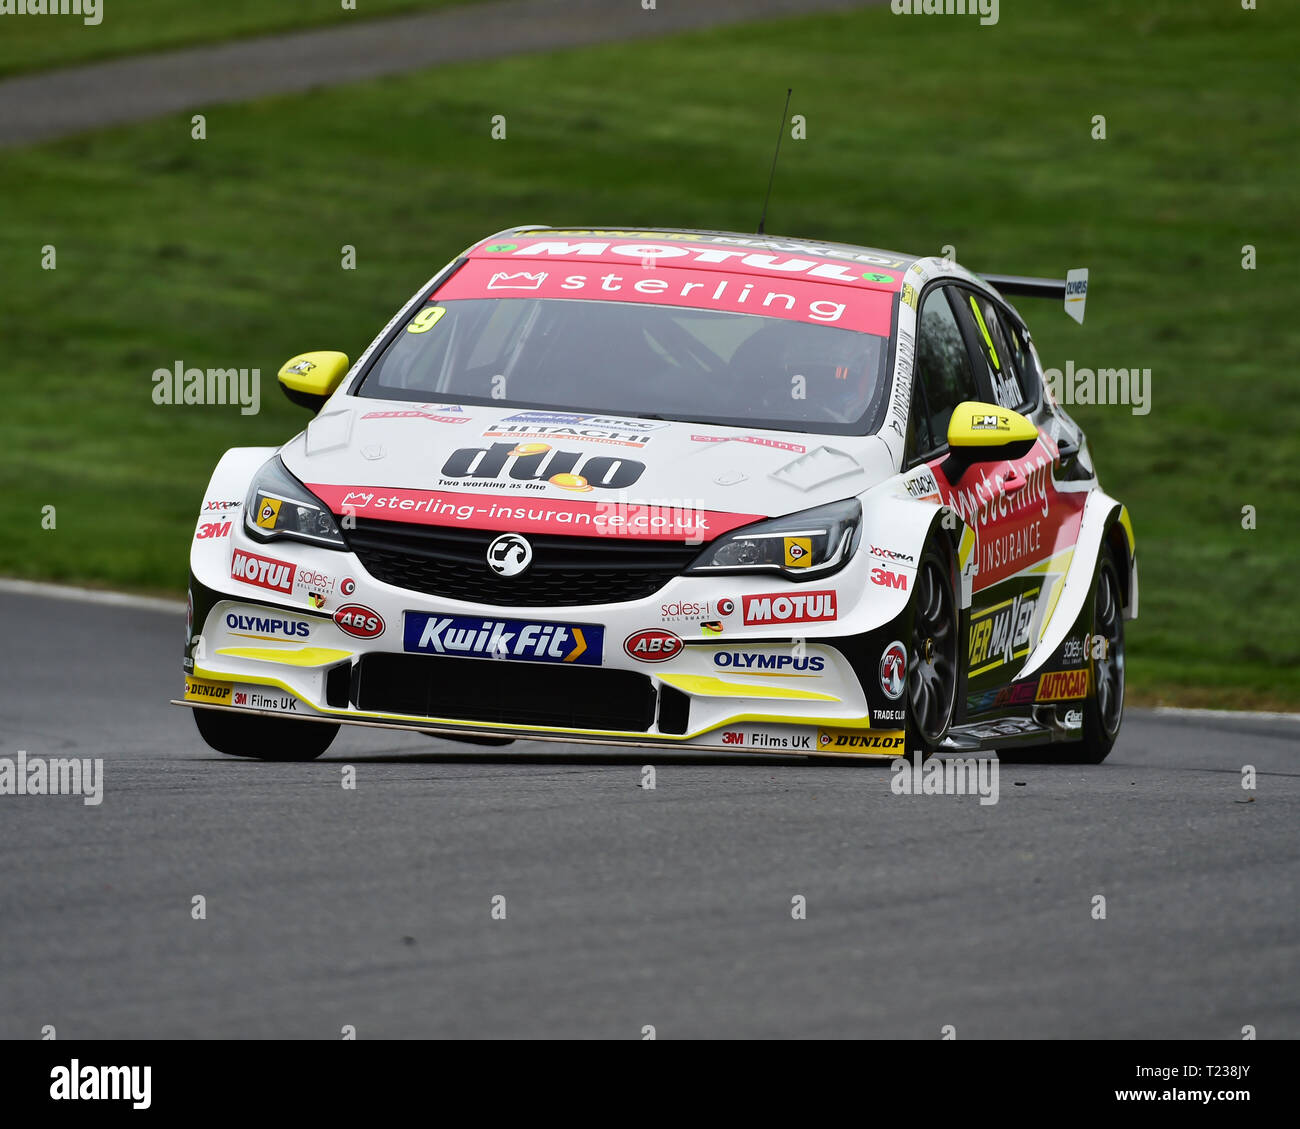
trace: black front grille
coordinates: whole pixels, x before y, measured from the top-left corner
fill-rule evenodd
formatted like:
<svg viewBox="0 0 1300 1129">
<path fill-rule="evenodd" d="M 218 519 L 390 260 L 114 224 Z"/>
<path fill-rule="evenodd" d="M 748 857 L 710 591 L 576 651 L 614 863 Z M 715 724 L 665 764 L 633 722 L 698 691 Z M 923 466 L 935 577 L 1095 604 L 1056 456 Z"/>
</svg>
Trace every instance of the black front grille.
<svg viewBox="0 0 1300 1129">
<path fill-rule="evenodd" d="M 573 668 L 506 661 L 385 653 L 364 654 L 356 663 L 353 680 L 353 697 L 358 710 L 512 725 L 535 725 L 644 733 L 654 724 L 657 699 L 650 677 L 638 672 L 586 667 Z"/>
<path fill-rule="evenodd" d="M 572 606 L 625 602 L 649 597 L 682 572 L 701 551 L 699 546 L 618 537 L 577 537 L 525 534 L 533 549 L 532 565 L 521 576 L 506 578 L 493 573 L 486 564 L 486 550 L 500 532 L 356 519 L 355 528 L 343 531 L 348 544 L 369 574 L 384 583 L 426 594 L 498 606 Z"/>
</svg>

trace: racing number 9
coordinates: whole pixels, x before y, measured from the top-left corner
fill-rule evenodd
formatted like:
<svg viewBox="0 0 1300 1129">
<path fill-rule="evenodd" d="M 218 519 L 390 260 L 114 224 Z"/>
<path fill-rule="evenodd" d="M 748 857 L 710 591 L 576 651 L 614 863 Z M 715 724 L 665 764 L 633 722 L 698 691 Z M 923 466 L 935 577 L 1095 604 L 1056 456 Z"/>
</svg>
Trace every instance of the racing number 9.
<svg viewBox="0 0 1300 1129">
<path fill-rule="evenodd" d="M 432 328 L 446 312 L 445 307 L 431 306 L 420 311 L 412 320 L 407 328 L 407 333 L 424 333 Z"/>
</svg>

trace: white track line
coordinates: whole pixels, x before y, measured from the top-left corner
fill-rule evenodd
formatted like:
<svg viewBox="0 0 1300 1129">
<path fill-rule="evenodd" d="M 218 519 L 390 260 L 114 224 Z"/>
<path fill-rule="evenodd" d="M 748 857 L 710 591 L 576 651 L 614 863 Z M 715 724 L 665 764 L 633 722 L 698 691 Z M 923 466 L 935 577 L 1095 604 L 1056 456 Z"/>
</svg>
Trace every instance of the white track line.
<svg viewBox="0 0 1300 1129">
<path fill-rule="evenodd" d="M 1207 719 L 1232 719 L 1300 721 L 1300 713 L 1242 711 L 1188 708 L 1162 706 L 1154 708 L 1153 712 L 1159 715 Z"/>
<path fill-rule="evenodd" d="M 9 594 L 133 608 L 168 613 L 185 613 L 187 604 L 183 601 L 141 596 L 107 590 L 98 590 L 0 577 L 0 594 Z"/>
</svg>

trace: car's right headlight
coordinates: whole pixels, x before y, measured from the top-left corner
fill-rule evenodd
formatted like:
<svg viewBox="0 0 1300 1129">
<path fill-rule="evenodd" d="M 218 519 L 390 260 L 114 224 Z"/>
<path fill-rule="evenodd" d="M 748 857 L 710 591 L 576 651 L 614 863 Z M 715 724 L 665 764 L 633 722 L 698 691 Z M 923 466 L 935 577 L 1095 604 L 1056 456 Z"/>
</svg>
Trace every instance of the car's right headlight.
<svg viewBox="0 0 1300 1129">
<path fill-rule="evenodd" d="M 687 571 L 692 574 L 777 572 L 792 580 L 808 580 L 834 572 L 843 567 L 856 548 L 860 534 L 862 509 L 858 499 L 849 499 L 740 528 L 718 539 L 707 548 Z"/>
<path fill-rule="evenodd" d="M 298 540 L 333 548 L 346 548 L 336 521 L 325 504 L 288 472 L 279 456 L 275 456 L 260 468 L 253 478 L 244 506 L 244 528 L 249 535 L 262 542 L 283 538 Z"/>
</svg>

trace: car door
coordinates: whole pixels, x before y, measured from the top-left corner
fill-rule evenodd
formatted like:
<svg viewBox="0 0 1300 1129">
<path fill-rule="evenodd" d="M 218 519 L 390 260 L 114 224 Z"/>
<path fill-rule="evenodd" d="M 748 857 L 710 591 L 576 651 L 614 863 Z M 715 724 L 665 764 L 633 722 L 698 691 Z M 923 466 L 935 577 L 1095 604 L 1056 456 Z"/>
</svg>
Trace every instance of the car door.
<svg viewBox="0 0 1300 1129">
<path fill-rule="evenodd" d="M 974 401 L 1016 408 L 1027 405 L 1028 395 L 1011 367 L 1010 351 L 1000 339 L 1001 323 L 992 329 L 975 293 L 960 286 L 947 283 L 928 290 L 923 296 L 918 323 L 916 374 L 908 442 L 908 466 L 924 462 L 932 469 L 942 497 L 976 533 L 976 544 L 968 654 L 968 694 L 998 687 L 1008 682 L 1036 640 L 1044 608 L 1041 577 L 1023 573 L 1053 541 L 1048 533 L 1050 504 L 1045 487 L 1050 459 L 1039 441 L 1027 456 L 1012 460 L 997 458 L 974 462 L 959 473 L 948 471 L 947 427 L 954 408 L 963 401 Z"/>
<path fill-rule="evenodd" d="M 1014 676 L 1041 634 L 1075 544 L 1086 494 L 1076 488 L 1058 489 L 1060 454 L 1056 442 L 1043 432 L 1049 416 L 1041 375 L 1030 364 L 1027 341 L 1009 312 L 988 294 L 960 287 L 960 312 L 978 383 L 991 402 L 1024 414 L 1041 429 L 1038 440 L 1026 455 L 990 467 L 991 506 L 998 514 L 986 527 L 992 536 L 980 532 L 980 573 L 976 582 L 977 601 L 972 616 L 972 685 L 980 689 L 1001 686 Z"/>
</svg>

